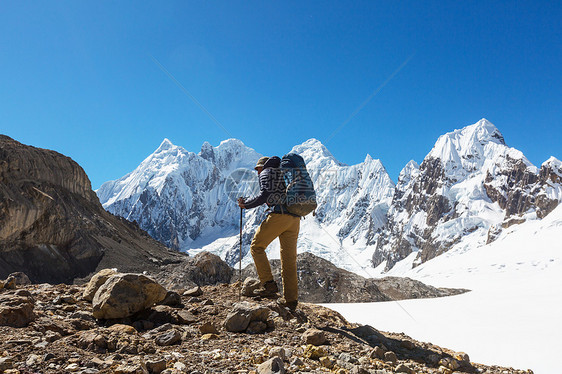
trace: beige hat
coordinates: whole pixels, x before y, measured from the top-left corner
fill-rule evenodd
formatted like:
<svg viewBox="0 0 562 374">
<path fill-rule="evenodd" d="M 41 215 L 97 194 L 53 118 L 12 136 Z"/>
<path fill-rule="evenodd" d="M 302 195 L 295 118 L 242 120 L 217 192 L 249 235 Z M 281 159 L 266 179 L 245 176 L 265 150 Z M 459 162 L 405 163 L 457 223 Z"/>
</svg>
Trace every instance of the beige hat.
<svg viewBox="0 0 562 374">
<path fill-rule="evenodd" d="M 269 159 L 269 157 L 264 157 L 266 156 L 262 157 L 258 160 L 256 165 L 255 167 L 256 171 L 258 167 L 262 167 L 262 169 L 264 165 Z"/>
</svg>

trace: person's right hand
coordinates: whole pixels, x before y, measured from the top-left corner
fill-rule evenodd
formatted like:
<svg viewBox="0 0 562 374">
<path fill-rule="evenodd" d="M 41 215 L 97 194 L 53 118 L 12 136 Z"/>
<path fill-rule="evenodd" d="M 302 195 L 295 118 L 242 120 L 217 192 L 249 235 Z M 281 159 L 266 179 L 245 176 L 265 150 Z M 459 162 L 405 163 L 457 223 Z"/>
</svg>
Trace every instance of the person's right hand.
<svg viewBox="0 0 562 374">
<path fill-rule="evenodd" d="M 241 196 L 237 201 L 238 202 L 238 206 L 243 209 L 245 209 L 244 200 Z"/>
</svg>

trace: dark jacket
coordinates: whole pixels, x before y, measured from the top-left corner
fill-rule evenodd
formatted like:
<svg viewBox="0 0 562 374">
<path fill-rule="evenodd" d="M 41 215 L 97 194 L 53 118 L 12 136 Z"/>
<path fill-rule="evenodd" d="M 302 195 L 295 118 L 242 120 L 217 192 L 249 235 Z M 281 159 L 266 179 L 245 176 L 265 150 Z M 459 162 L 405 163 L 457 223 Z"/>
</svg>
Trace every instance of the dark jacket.
<svg viewBox="0 0 562 374">
<path fill-rule="evenodd" d="M 273 208 L 273 212 L 280 213 L 286 213 L 285 202 L 285 192 L 286 188 L 280 167 L 280 157 L 273 156 L 264 164 L 264 168 L 259 176 L 260 194 L 244 203 L 247 209 L 251 209 L 266 203 L 268 206 Z"/>
</svg>

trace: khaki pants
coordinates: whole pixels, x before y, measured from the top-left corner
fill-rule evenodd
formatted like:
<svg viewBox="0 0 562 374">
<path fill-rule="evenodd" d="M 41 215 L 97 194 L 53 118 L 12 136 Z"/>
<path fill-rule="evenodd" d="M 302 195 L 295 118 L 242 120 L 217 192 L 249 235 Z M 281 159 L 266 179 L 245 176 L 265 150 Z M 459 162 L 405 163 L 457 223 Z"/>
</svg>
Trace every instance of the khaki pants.
<svg viewBox="0 0 562 374">
<path fill-rule="evenodd" d="M 280 245 L 281 270 L 283 285 L 283 296 L 287 302 L 298 300 L 298 286 L 296 261 L 297 255 L 297 242 L 300 226 L 300 217 L 284 214 L 279 214 L 273 213 L 268 215 L 257 230 L 251 244 L 251 252 L 261 283 L 273 280 L 270 264 L 265 251 L 267 247 L 275 238 L 279 237 Z"/>
</svg>

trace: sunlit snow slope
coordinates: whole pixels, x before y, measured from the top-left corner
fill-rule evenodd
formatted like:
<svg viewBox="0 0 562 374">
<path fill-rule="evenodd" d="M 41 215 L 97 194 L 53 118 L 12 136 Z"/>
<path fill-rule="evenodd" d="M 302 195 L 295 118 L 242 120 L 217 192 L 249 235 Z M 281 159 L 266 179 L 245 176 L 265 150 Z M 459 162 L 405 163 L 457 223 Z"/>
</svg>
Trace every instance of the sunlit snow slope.
<svg viewBox="0 0 562 374">
<path fill-rule="evenodd" d="M 409 265 L 413 260 L 414 254 L 390 271 L 391 275 L 407 276 L 435 286 L 468 288 L 473 292 L 446 298 L 363 304 L 329 304 L 330 307 L 340 312 L 351 321 L 369 324 L 381 330 L 403 332 L 419 340 L 426 341 L 467 353 L 474 362 L 510 366 L 522 369 L 530 368 L 537 374 L 549 374 L 559 372 L 559 341 L 562 331 L 562 205 L 542 220 L 529 221 L 506 229 L 493 243 L 478 247 L 476 242 L 470 250 L 458 247 L 413 269 Z"/>
</svg>

